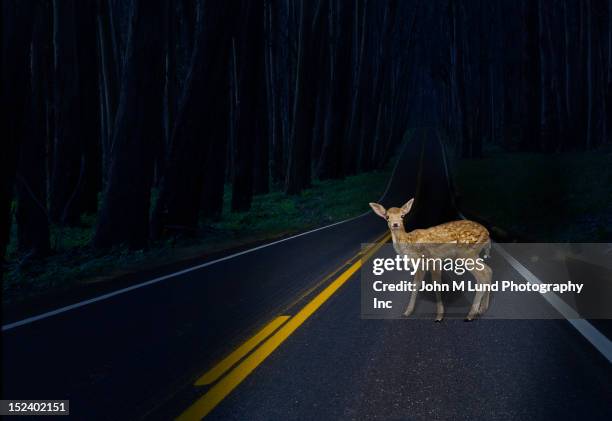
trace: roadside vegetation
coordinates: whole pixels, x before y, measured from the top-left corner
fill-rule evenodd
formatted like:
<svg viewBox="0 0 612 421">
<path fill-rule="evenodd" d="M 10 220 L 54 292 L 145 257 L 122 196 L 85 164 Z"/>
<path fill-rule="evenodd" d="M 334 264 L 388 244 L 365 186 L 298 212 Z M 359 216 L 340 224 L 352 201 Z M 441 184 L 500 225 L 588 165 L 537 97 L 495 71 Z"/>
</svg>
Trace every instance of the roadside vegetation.
<svg viewBox="0 0 612 421">
<path fill-rule="evenodd" d="M 386 170 L 410 125 L 416 123 L 411 111 L 420 101 L 421 68 L 414 61 L 428 45 L 417 45 L 419 17 L 430 15 L 418 3 L 380 2 L 290 2 L 247 2 L 203 1 L 78 1 L 32 2 L 6 0 L 2 12 L 3 57 L 1 101 L 11 112 L 0 119 L 2 150 L 0 157 L 0 285 L 7 299 L 25 299 L 42 291 L 65 287 L 95 276 L 96 282 L 136 268 L 233 249 L 335 221 L 368 210 L 363 195 L 377 192 L 384 184 Z"/>
<path fill-rule="evenodd" d="M 462 159 L 455 163 L 455 185 L 460 198 L 460 206 L 467 213 L 481 217 L 492 224 L 524 238 L 538 241 L 571 242 L 593 242 L 612 241 L 612 155 L 606 151 L 547 154 L 498 152 L 488 154 L 482 159 Z"/>
<path fill-rule="evenodd" d="M 4 285 L 3 300 L 4 304 L 25 301 L 33 297 L 99 282 L 109 282 L 121 275 L 146 269 L 151 269 L 182 260 L 187 260 L 279 238 L 355 216 L 369 210 L 366 198 L 379 198 L 385 189 L 395 159 L 383 169 L 347 177 L 341 180 L 314 181 L 312 188 L 306 189 L 299 195 L 288 196 L 279 188 L 267 194 L 254 196 L 251 208 L 245 212 L 231 212 L 231 185 L 226 185 L 224 193 L 223 210 L 220 218 L 200 220 L 200 228 L 191 236 L 170 236 L 162 241 L 153 242 L 148 249 L 132 251 L 125 247 L 116 247 L 107 252 L 99 252 L 90 246 L 95 229 L 95 215 L 82 215 L 79 225 L 67 227 L 51 226 L 51 240 L 54 254 L 42 260 L 29 260 L 27 255 L 17 254 L 17 229 L 12 232 L 8 256 L 9 265 Z"/>
</svg>

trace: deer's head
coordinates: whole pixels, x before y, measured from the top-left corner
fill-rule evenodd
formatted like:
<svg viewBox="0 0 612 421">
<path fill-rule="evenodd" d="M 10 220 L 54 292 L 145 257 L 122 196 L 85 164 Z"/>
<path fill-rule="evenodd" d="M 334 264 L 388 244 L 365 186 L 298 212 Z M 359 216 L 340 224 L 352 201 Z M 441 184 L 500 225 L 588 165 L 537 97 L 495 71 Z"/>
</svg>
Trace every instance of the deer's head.
<svg viewBox="0 0 612 421">
<path fill-rule="evenodd" d="M 393 207 L 386 209 L 381 205 L 377 203 L 369 203 L 369 204 L 375 213 L 386 220 L 387 220 L 388 224 L 390 230 L 394 231 L 395 230 L 404 231 L 403 219 L 410 211 L 414 201 L 414 197 L 404 204 L 401 208 Z"/>
</svg>

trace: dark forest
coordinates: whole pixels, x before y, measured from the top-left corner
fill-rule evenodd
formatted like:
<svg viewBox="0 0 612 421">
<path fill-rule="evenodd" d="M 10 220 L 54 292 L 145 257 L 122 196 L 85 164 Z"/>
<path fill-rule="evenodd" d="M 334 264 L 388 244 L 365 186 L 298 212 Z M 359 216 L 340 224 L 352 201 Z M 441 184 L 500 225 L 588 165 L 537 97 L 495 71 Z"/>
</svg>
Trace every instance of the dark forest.
<svg viewBox="0 0 612 421">
<path fill-rule="evenodd" d="M 33 260 L 53 253 L 49 227 L 78 225 L 84 213 L 96 216 L 90 247 L 101 250 L 120 245 L 137 250 L 169 235 L 191 235 L 203 218 L 221 218 L 224 189 L 231 188 L 231 212 L 247 212 L 254 196 L 277 190 L 297 196 L 315 180 L 336 179 L 385 167 L 410 127 L 433 126 L 445 134 L 448 147 L 460 158 L 482 158 L 491 145 L 504 150 L 551 154 L 573 151 L 609 151 L 612 125 L 612 8 L 610 2 L 561 0 L 485 1 L 402 1 L 392 0 L 242 1 L 94 0 L 2 1 L 2 152 L 0 202 L 0 255 L 5 256 L 14 223 L 17 254 Z"/>
</svg>

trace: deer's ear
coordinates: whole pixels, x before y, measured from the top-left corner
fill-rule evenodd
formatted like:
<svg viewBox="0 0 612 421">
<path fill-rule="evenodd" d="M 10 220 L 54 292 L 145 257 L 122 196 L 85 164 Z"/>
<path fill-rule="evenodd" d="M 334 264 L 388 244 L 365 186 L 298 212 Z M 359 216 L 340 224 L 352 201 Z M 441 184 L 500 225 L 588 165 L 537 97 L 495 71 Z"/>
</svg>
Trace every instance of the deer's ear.
<svg viewBox="0 0 612 421">
<path fill-rule="evenodd" d="M 408 214 L 413 206 L 414 198 L 412 198 L 401 207 L 401 211 L 402 217 Z"/>
<path fill-rule="evenodd" d="M 385 208 L 381 205 L 376 203 L 369 203 L 370 207 L 372 208 L 375 213 L 381 217 L 386 219 L 386 212 Z"/>
</svg>

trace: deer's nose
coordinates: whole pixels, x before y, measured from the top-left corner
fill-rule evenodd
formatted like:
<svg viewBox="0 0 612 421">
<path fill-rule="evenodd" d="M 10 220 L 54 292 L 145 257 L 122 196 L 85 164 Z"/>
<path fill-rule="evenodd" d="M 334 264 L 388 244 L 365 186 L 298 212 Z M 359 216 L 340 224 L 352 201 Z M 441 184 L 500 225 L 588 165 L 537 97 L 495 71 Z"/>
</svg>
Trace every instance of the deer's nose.
<svg viewBox="0 0 612 421">
<path fill-rule="evenodd" d="M 399 228 L 399 223 L 395 222 L 392 224 L 393 229 L 394 228 Z"/>
</svg>

